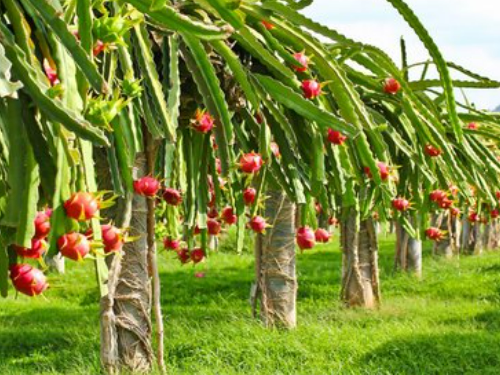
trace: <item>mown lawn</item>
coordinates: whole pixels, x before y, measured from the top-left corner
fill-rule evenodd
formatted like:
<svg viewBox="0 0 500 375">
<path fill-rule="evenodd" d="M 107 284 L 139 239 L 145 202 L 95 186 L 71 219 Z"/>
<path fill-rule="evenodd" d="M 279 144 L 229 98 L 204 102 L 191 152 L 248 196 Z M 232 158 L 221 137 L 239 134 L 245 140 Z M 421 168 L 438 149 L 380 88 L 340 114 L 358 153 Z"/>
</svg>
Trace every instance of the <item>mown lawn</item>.
<svg viewBox="0 0 500 375">
<path fill-rule="evenodd" d="M 268 330 L 251 318 L 248 300 L 253 274 L 252 256 L 223 253 L 212 255 L 209 261 L 197 269 L 206 271 L 206 279 L 195 278 L 192 266 L 180 266 L 171 254 L 162 254 L 163 301 L 166 323 L 166 355 L 170 374 L 474 374 L 500 374 L 500 253 L 489 253 L 479 257 L 463 257 L 459 260 L 445 261 L 426 256 L 424 264 L 424 279 L 420 281 L 393 272 L 393 239 L 381 239 L 381 270 L 383 306 L 377 311 L 347 310 L 338 302 L 341 258 L 337 244 L 325 246 L 299 256 L 298 329 L 288 332 Z M 89 261 L 85 266 L 72 264 L 64 277 L 51 277 L 52 288 L 44 298 L 29 299 L 23 296 L 0 301 L 0 374 L 99 374 L 99 337 L 97 295 L 92 265 Z"/>
</svg>

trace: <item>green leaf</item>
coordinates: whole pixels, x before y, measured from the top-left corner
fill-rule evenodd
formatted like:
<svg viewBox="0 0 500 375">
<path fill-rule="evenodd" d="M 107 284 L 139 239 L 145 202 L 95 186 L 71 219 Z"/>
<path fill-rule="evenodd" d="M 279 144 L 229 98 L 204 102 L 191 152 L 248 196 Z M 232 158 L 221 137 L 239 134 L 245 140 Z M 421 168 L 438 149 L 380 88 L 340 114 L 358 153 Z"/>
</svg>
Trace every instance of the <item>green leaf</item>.
<svg viewBox="0 0 500 375">
<path fill-rule="evenodd" d="M 463 74 L 471 78 L 484 82 L 488 82 L 496 84 L 500 84 L 500 82 L 499 82 L 495 80 L 491 80 L 490 78 L 480 75 L 470 70 L 455 63 L 451 62 L 447 62 L 448 67 L 458 71 Z"/>
<path fill-rule="evenodd" d="M 116 153 L 116 157 L 119 165 L 119 169 L 125 190 L 129 192 L 133 192 L 133 183 L 132 168 L 133 166 L 131 162 L 132 158 L 131 155 L 136 153 L 131 151 L 128 145 L 126 133 L 124 129 L 124 125 L 123 120 L 125 115 L 121 115 L 114 119 L 112 123 L 114 134 L 114 149 Z"/>
<path fill-rule="evenodd" d="M 7 251 L 7 247 L 2 237 L 0 232 L 0 295 L 3 297 L 7 297 L 8 293 L 8 275 L 9 261 Z"/>
<path fill-rule="evenodd" d="M 101 145 L 108 145 L 108 141 L 102 130 L 94 127 L 87 121 L 78 114 L 65 107 L 59 100 L 53 99 L 44 92 L 47 88 L 46 84 L 36 80 L 36 74 L 27 61 L 24 52 L 15 43 L 12 36 L 6 27 L 0 23 L 0 41 L 5 48 L 6 55 L 11 62 L 16 75 L 24 85 L 24 90 L 26 90 L 31 98 L 45 115 L 50 119 L 61 124 L 81 137 L 92 141 Z"/>
<path fill-rule="evenodd" d="M 240 59 L 224 41 L 211 41 L 210 43 L 214 48 L 224 59 L 228 65 L 229 68 L 240 85 L 245 94 L 246 99 L 252 104 L 253 110 L 258 110 L 259 106 L 259 99 L 249 81 L 248 76 L 248 72 L 242 64 Z"/>
<path fill-rule="evenodd" d="M 264 47 L 254 35 L 249 27 L 246 26 L 231 36 L 240 44 L 255 58 L 263 64 L 277 77 L 287 80 L 292 80 L 295 78 L 295 74 L 272 54 L 268 49 Z"/>
<path fill-rule="evenodd" d="M 97 192 L 97 188 L 93 156 L 93 150 L 92 146 L 89 142 L 81 141 L 81 145 L 80 149 L 82 156 L 82 164 L 84 169 L 85 179 L 88 191 L 92 193 Z M 108 277 L 108 269 L 104 257 L 97 256 L 95 260 L 96 274 L 101 297 L 107 295 L 108 291 L 107 281 Z M 91 219 L 91 225 L 93 233 L 93 237 L 95 241 L 101 240 L 101 226 L 98 218 Z"/>
<path fill-rule="evenodd" d="M 184 195 L 184 223 L 188 228 L 193 229 L 195 225 L 196 213 L 196 184 L 197 186 L 196 176 L 197 168 L 195 168 L 194 151 L 195 148 L 191 131 L 187 128 L 183 128 L 182 131 L 183 135 L 182 140 L 183 154 L 186 165 L 186 187 Z"/>
<path fill-rule="evenodd" d="M 92 29 L 93 31 L 93 14 L 91 0 L 78 0 L 76 3 L 76 11 L 78 26 L 78 33 L 81 46 L 92 60 L 93 55 L 93 49 L 94 43 Z M 81 72 L 78 72 L 77 76 L 77 80 L 80 94 L 82 98 L 86 97 L 89 85 L 89 84 Z M 68 90 L 67 86 L 65 90 Z"/>
<path fill-rule="evenodd" d="M 320 133 L 316 131 L 313 137 L 313 143 L 311 144 L 312 152 L 313 156 L 311 166 L 311 192 L 313 196 L 318 197 L 320 196 L 323 189 L 324 189 L 325 177 L 325 157 L 322 137 Z"/>
<path fill-rule="evenodd" d="M 85 75 L 92 86 L 95 90 L 101 93 L 106 93 L 108 89 L 105 80 L 99 73 L 89 54 L 84 49 L 73 34 L 72 34 L 62 16 L 52 5 L 48 0 L 28 0 L 30 3 L 37 11 L 44 21 L 47 26 L 52 29 L 54 33 L 72 56 L 75 62 Z"/>
<path fill-rule="evenodd" d="M 325 111 L 317 106 L 312 102 L 304 98 L 288 87 L 276 80 L 267 76 L 256 74 L 255 76 L 260 84 L 264 87 L 265 91 L 274 99 L 286 107 L 291 109 L 300 115 L 312 121 L 315 121 L 325 129 L 333 127 L 351 136 L 356 135 L 356 129 L 351 125 L 329 112 Z"/>
<path fill-rule="evenodd" d="M 500 82 L 490 81 L 471 81 L 457 80 L 453 80 L 452 83 L 455 88 L 500 88 Z M 414 90 L 425 90 L 429 88 L 436 87 L 442 87 L 442 82 L 439 80 L 421 80 L 419 81 L 415 81 L 409 82 L 409 86 Z"/>
<path fill-rule="evenodd" d="M 402 0 L 387 0 L 403 17 L 415 32 L 429 52 L 435 63 L 441 79 L 444 90 L 449 116 L 457 142 L 463 142 L 463 134 L 462 129 L 456 108 L 453 85 L 446 61 L 444 59 L 439 49 L 434 41 L 419 19 L 407 4 Z"/>
<path fill-rule="evenodd" d="M 147 30 L 143 24 L 134 26 L 134 36 L 137 42 L 137 52 L 135 55 L 139 63 L 141 69 L 143 81 L 146 87 L 145 94 L 150 98 L 151 108 L 154 112 L 155 117 L 159 120 L 164 134 L 169 141 L 174 141 L 176 136 L 176 130 L 171 120 L 171 116 L 169 112 L 161 84 L 153 57 L 151 53 L 152 47 Z"/>
<path fill-rule="evenodd" d="M 53 211 L 51 217 L 51 230 L 49 236 L 49 250 L 47 255 L 50 256 L 54 255 L 58 253 L 57 241 L 60 236 L 65 233 L 68 223 L 62 203 L 67 199 L 69 199 L 71 192 L 71 180 L 68 154 L 65 151 L 65 139 L 59 124 L 54 124 L 54 132 L 56 135 L 56 155 L 57 153 L 56 168 L 57 172 L 55 184 L 55 189 L 52 195 L 51 207 Z"/>
<path fill-rule="evenodd" d="M 34 227 L 33 222 L 36 212 L 36 206 L 38 199 L 38 186 L 39 182 L 38 169 L 34 159 L 33 152 L 27 138 L 22 119 L 22 111 L 21 102 L 17 100 L 8 99 L 7 109 L 10 120 L 7 124 L 8 125 L 9 143 L 11 150 L 15 150 L 10 153 L 8 176 L 8 184 L 10 188 L 4 216 L 2 220 L 2 225 L 18 229 L 14 240 L 18 246 L 31 247 L 31 239 L 34 233 Z"/>
<path fill-rule="evenodd" d="M 229 177 L 229 166 L 231 162 L 229 147 L 229 143 L 232 142 L 233 130 L 231 119 L 224 92 L 222 90 L 214 68 L 201 42 L 191 36 L 183 34 L 182 37 L 189 49 L 192 61 L 189 60 L 189 56 L 185 56 L 188 66 L 192 72 L 196 83 L 211 114 L 215 117 L 218 126 L 215 127 L 216 140 L 218 145 L 221 162 L 222 173 L 224 177 Z"/>
<path fill-rule="evenodd" d="M 244 23 L 242 19 L 238 14 L 238 13 L 233 10 L 228 8 L 225 0 L 206 0 L 217 12 L 220 16 L 223 19 L 227 22 L 233 27 L 238 30 L 244 27 Z"/>
<path fill-rule="evenodd" d="M 212 25 L 193 20 L 189 17 L 180 13 L 173 7 L 165 5 L 162 9 L 156 10 L 151 9 L 151 2 L 147 0 L 123 0 L 132 5 L 140 11 L 150 17 L 153 22 L 166 29 L 182 33 L 188 33 L 193 36 L 204 40 L 221 39 L 225 38 L 229 30 Z"/>
<path fill-rule="evenodd" d="M 23 86 L 20 82 L 12 82 L 11 79 L 11 72 L 10 72 L 12 64 L 10 62 L 5 56 L 5 51 L 4 47 L 0 43 L 0 98 L 12 96 L 12 95 Z"/>
<path fill-rule="evenodd" d="M 260 23 L 256 25 L 258 30 L 264 38 L 268 44 L 271 50 L 275 51 L 288 65 L 293 66 L 300 66 L 300 65 L 290 52 L 284 47 L 282 43 L 273 36 L 271 32 L 267 30 L 265 26 Z"/>
<path fill-rule="evenodd" d="M 24 178 L 24 183 L 22 187 L 14 187 L 15 190 L 20 189 L 22 196 L 21 201 L 21 206 L 11 208 L 19 211 L 19 220 L 16 233 L 15 243 L 21 246 L 31 248 L 31 240 L 35 234 L 34 221 L 37 211 L 37 204 L 39 196 L 38 190 L 39 188 L 39 170 L 35 160 L 31 146 L 29 146 L 27 150 L 27 161 Z"/>
<path fill-rule="evenodd" d="M 160 11 L 163 7 L 167 6 L 168 0 L 152 0 L 150 9 L 153 11 Z"/>
<path fill-rule="evenodd" d="M 199 177 L 197 193 L 198 205 L 198 224 L 200 229 L 207 229 L 207 210 L 209 199 L 208 174 L 209 154 L 211 145 L 210 144 L 210 137 L 205 136 L 203 141 L 200 164 L 196 167 L 199 171 L 198 179 Z M 207 249 L 206 242 L 202 244 L 202 249 Z"/>
<path fill-rule="evenodd" d="M 278 145 L 281 153 L 281 165 L 286 176 L 286 180 L 280 180 L 282 188 L 293 192 L 289 197 L 298 204 L 302 204 L 305 203 L 306 199 L 304 191 L 304 185 L 301 179 L 301 175 L 299 172 L 299 163 L 290 145 L 288 138 L 279 124 L 272 123 L 276 121 L 272 116 L 269 116 L 269 120 L 274 137 L 274 139 Z"/>
<path fill-rule="evenodd" d="M 51 153 L 51 147 L 42 130 L 41 125 L 33 112 L 33 108 L 25 108 L 22 112 L 23 123 L 26 129 L 27 137 L 28 137 L 36 160 L 40 170 L 40 179 L 41 185 L 46 196 L 50 196 L 55 188 L 55 181 L 57 172 L 54 157 Z M 23 95 L 20 97 L 24 106 L 28 107 L 30 100 Z"/>
<path fill-rule="evenodd" d="M 165 43 L 165 46 L 168 46 L 168 55 L 166 50 L 164 53 L 165 57 L 169 56 L 168 64 L 169 68 L 168 73 L 169 80 L 168 85 L 168 98 L 167 103 L 168 111 L 171 116 L 171 121 L 174 127 L 177 129 L 181 98 L 181 80 L 179 68 L 179 39 L 178 35 L 173 35 L 168 37 L 168 43 Z"/>
</svg>

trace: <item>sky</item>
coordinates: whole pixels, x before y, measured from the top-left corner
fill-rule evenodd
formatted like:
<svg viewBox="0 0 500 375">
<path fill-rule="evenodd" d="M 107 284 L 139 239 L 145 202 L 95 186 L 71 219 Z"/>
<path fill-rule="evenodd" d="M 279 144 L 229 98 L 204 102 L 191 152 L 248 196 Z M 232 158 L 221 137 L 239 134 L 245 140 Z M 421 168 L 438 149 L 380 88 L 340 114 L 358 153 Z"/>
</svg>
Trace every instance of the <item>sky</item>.
<svg viewBox="0 0 500 375">
<path fill-rule="evenodd" d="M 411 7 L 435 40 L 446 60 L 454 62 L 482 75 L 500 81 L 500 0 L 406 0 L 407 4 Z M 411 63 L 428 60 L 428 54 L 422 44 L 395 9 L 385 0 L 314 0 L 312 5 L 302 11 L 305 15 L 356 40 L 378 46 L 390 54 L 397 62 L 401 62 L 399 41 L 402 35 L 406 39 L 409 61 Z M 468 99 L 481 109 L 492 109 L 500 105 L 500 89 L 478 90 L 469 89 L 466 94 Z M 455 78 L 464 78 L 460 74 L 452 73 Z M 462 100 L 462 94 L 457 92 L 458 98 Z"/>
</svg>

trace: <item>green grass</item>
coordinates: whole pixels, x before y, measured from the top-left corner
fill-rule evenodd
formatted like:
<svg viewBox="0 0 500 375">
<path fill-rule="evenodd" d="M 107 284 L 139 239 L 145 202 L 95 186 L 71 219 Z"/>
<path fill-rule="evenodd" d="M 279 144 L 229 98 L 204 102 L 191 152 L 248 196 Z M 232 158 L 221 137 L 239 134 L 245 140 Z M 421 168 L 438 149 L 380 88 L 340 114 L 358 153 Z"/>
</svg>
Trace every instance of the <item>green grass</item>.
<svg viewBox="0 0 500 375">
<path fill-rule="evenodd" d="M 171 255 L 162 254 L 163 303 L 166 322 L 166 355 L 170 374 L 471 374 L 500 374 L 500 253 L 489 253 L 479 257 L 464 257 L 449 262 L 426 256 L 424 263 L 424 278 L 420 282 L 408 276 L 393 273 L 393 240 L 381 240 L 381 273 L 383 304 L 377 311 L 348 310 L 338 303 L 341 257 L 337 244 L 325 246 L 299 256 L 298 329 L 287 332 L 266 329 L 250 317 L 248 302 L 249 289 L 253 276 L 252 256 L 223 253 L 212 255 L 209 261 L 199 268 L 208 273 L 205 279 L 197 279 L 191 266 L 180 266 Z M 97 294 L 91 262 L 84 266 L 72 264 L 66 276 L 51 278 L 52 289 L 47 293 L 47 299 L 22 297 L 0 300 L 0 374 L 95 374 L 99 372 L 99 340 Z"/>
</svg>

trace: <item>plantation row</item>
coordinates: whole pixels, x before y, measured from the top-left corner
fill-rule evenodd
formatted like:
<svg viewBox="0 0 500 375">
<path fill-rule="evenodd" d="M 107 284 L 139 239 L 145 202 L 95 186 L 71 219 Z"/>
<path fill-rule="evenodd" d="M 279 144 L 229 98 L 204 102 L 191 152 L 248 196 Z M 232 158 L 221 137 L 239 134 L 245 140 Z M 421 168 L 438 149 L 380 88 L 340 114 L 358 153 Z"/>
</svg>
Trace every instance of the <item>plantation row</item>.
<svg viewBox="0 0 500 375">
<path fill-rule="evenodd" d="M 398 239 L 395 259 L 400 269 L 421 271 L 422 238 L 434 239 L 436 253 L 451 255 L 460 247 L 475 252 L 484 241 L 478 237 L 484 224 L 487 247 L 497 241 L 499 207 L 499 116 L 456 101 L 453 88 L 499 88 L 500 84 L 445 60 L 426 29 L 403 0 L 387 0 L 412 27 L 429 52 L 430 60 L 409 65 L 404 40 L 400 67 L 382 50 L 350 39 L 307 18 L 299 12 L 309 1 L 166 1 L 130 0 L 120 1 L 1 0 L 0 39 L 0 291 L 6 297 L 10 282 L 18 292 L 34 297 L 48 290 L 46 271 L 64 272 L 64 261 L 93 260 L 101 296 L 101 358 L 104 369 L 111 374 L 123 367 L 133 371 L 151 371 L 155 358 L 163 370 L 163 324 L 156 252 L 160 241 L 184 263 L 203 261 L 223 227 L 236 226 L 235 251 L 243 251 L 245 234 L 255 233 L 256 280 L 252 290 L 252 303 L 266 325 L 293 328 L 296 324 L 296 297 L 295 246 L 304 251 L 331 239 L 330 226 L 339 224 L 344 257 L 341 298 L 349 306 L 373 307 L 379 303 L 377 223 L 395 222 Z M 154 318 L 158 347 L 153 355 L 151 314 Z M 435 69 L 440 79 L 426 78 Z M 466 78 L 454 81 L 452 73 Z M 317 34 L 331 42 L 320 42 Z"/>
<path fill-rule="evenodd" d="M 429 195 L 429 199 L 441 211 L 433 218 L 438 227 L 430 226 L 425 231 L 426 237 L 436 242 L 436 254 L 450 256 L 461 251 L 467 254 L 481 252 L 484 248 L 495 249 L 500 239 L 496 219 L 500 216 L 497 208 L 489 210 L 481 218 L 476 211 L 471 211 L 460 223 L 461 210 L 453 205 L 458 193 L 457 187 L 451 186 L 449 192 L 434 190 Z M 128 235 L 127 230 L 110 224 L 102 224 L 101 229 L 101 242 L 93 241 L 93 234 L 91 226 L 83 233 L 72 231 L 59 237 L 57 244 L 60 254 L 64 257 L 74 261 L 81 261 L 88 256 L 104 256 L 122 252 L 125 243 L 133 241 Z M 49 209 L 37 212 L 34 222 L 35 233 L 29 248 L 13 244 L 13 248 L 20 258 L 35 259 L 44 265 L 43 259 L 48 246 L 46 240 L 50 233 L 50 218 L 53 210 Z M 49 287 L 45 276 L 41 271 L 26 264 L 13 264 L 10 268 L 10 277 L 16 290 L 29 296 L 41 294 Z M 77 192 L 64 205 L 66 216 L 78 222 L 86 222 L 96 217 L 103 204 L 100 198 L 86 192 Z M 318 226 L 315 230 L 308 226 L 298 227 L 295 234 L 295 240 L 300 251 L 314 248 L 317 243 L 328 243 L 332 235 L 329 231 L 332 225 L 338 225 L 338 219 L 329 216 L 326 229 Z M 208 236 L 217 237 L 221 234 L 222 225 L 231 226 L 239 221 L 231 206 L 224 207 L 219 215 L 214 200 L 209 205 L 207 214 L 206 231 Z M 164 249 L 176 252 L 181 263 L 185 264 L 191 262 L 197 264 L 205 259 L 205 248 L 199 247 L 189 249 L 183 239 L 167 235 L 163 240 Z M 135 194 L 155 200 L 157 205 L 163 203 L 158 195 L 161 185 L 154 177 L 147 176 L 133 182 Z M 164 188 L 161 195 L 166 205 L 179 206 L 182 202 L 182 195 L 178 190 L 171 188 Z M 264 234 L 269 225 L 264 217 L 257 215 L 248 220 L 247 228 L 258 234 Z M 410 202 L 404 198 L 396 198 L 392 200 L 393 214 L 411 209 Z M 256 173 L 262 165 L 260 155 L 252 154 L 253 161 L 258 160 L 258 168 L 243 163 L 249 161 L 247 155 L 242 156 L 241 169 L 252 169 L 249 173 Z M 249 186 L 243 193 L 244 204 L 251 207 L 255 202 L 256 190 Z M 420 274 L 421 270 L 421 254 L 414 254 L 409 266 Z M 322 208 L 318 203 L 315 210 L 319 216 L 324 212 Z M 193 231 L 194 236 L 202 232 L 197 224 Z M 216 198 L 212 187 L 209 193 Z M 481 232 L 481 223 L 484 227 Z"/>
</svg>

